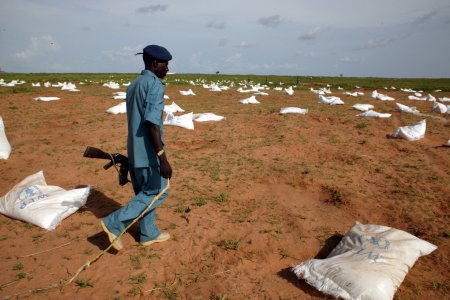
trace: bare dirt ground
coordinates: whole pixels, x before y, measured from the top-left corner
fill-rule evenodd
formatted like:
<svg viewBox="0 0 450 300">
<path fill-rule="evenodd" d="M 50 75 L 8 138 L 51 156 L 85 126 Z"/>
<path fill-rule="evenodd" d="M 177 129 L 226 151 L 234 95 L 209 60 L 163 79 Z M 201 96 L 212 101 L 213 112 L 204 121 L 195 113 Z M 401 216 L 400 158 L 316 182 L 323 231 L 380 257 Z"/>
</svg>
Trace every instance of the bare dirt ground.
<svg viewBox="0 0 450 300">
<path fill-rule="evenodd" d="M 374 100 L 366 89 L 364 97 L 352 97 L 332 88 L 333 93 L 344 101 L 346 105 L 330 106 L 319 104 L 317 95 L 305 90 L 297 90 L 293 96 L 271 90 L 268 96 L 257 96 L 260 105 L 242 105 L 239 100 L 251 96 L 235 90 L 212 92 L 197 86 L 167 86 L 166 94 L 187 112 L 212 112 L 226 117 L 225 121 L 196 123 L 193 131 L 166 125 L 165 135 L 170 161 L 174 170 L 169 197 L 158 211 L 158 225 L 173 236 L 170 241 L 145 248 L 139 245 L 136 227 L 124 236 L 125 249 L 119 253 L 108 252 L 61 291 L 58 287 L 76 272 L 78 268 L 109 245 L 100 225 L 100 219 L 129 201 L 133 194 L 131 185 L 119 186 L 115 170 L 102 170 L 105 161 L 81 157 L 86 146 L 94 146 L 110 152 L 126 153 L 126 115 L 110 115 L 104 111 L 120 102 L 112 99 L 113 90 L 97 85 L 77 85 L 81 91 L 74 93 L 53 88 L 36 88 L 32 93 L 0 93 L 0 110 L 13 151 L 8 160 L 0 160 L 0 196 L 4 194 L 25 177 L 43 169 L 47 183 L 69 189 L 89 185 L 93 188 L 85 207 L 68 217 L 52 232 L 0 214 L 0 299 L 9 299 L 328 299 L 325 295 L 295 277 L 290 267 L 313 257 L 324 258 L 356 221 L 388 226 L 407 231 L 438 246 L 437 250 L 417 261 L 398 290 L 395 299 L 443 299 L 449 296 L 449 240 L 450 148 L 442 147 L 450 137 L 449 115 L 431 113 L 431 102 L 407 100 L 407 93 L 399 91 L 383 91 L 403 104 L 416 107 L 428 116 L 416 116 L 395 111 L 395 102 Z M 424 118 L 428 119 L 425 139 L 414 142 L 385 138 L 399 126 L 411 125 Z M 360 118 L 351 106 L 356 103 L 373 103 L 377 112 L 392 112 L 390 119 Z M 279 115 L 279 109 L 286 106 L 309 108 L 308 115 Z M 59 96 L 61 101 L 37 102 L 32 99 L 39 96 Z M 178 91 L 192 88 L 198 96 L 181 96 Z M 434 93 L 436 97 L 450 96 L 444 93 Z"/>
</svg>

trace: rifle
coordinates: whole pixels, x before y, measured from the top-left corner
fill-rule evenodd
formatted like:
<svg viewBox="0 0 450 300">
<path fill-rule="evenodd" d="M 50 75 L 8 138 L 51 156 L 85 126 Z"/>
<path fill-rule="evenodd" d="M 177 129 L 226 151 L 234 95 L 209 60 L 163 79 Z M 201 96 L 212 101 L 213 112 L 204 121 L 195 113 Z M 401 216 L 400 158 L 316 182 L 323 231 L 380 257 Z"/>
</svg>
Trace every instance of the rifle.
<svg viewBox="0 0 450 300">
<path fill-rule="evenodd" d="M 127 177 L 129 169 L 128 158 L 122 154 L 116 153 L 111 154 L 94 147 L 87 146 L 83 155 L 83 157 L 95 158 L 102 159 L 107 159 L 111 161 L 102 167 L 106 170 L 112 166 L 116 166 L 115 167 L 119 174 L 119 184 L 122 186 L 130 182 Z M 119 169 L 117 169 L 117 165 L 119 165 Z"/>
</svg>

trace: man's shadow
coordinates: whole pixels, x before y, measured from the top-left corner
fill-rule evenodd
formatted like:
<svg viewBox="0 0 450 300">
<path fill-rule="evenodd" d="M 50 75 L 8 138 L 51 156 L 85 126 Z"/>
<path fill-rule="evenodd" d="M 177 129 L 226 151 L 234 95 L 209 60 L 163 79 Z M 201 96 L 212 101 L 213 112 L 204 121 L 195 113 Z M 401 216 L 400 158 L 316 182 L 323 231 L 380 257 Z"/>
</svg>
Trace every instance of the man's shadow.
<svg viewBox="0 0 450 300">
<path fill-rule="evenodd" d="M 302 290 L 306 293 L 312 296 L 323 299 L 334 299 L 334 297 L 327 296 L 316 289 L 310 285 L 304 280 L 298 278 L 292 270 L 292 267 L 288 267 L 283 269 L 277 273 L 280 277 L 286 280 L 297 287 Z M 329 254 L 338 244 L 344 236 L 336 233 L 325 241 L 325 245 L 322 247 L 314 258 L 315 259 L 325 259 Z"/>
<path fill-rule="evenodd" d="M 99 223 L 105 217 L 116 210 L 122 207 L 122 204 L 108 197 L 100 191 L 92 188 L 90 194 L 85 205 L 80 211 L 86 210 L 91 211 L 97 218 Z M 101 250 L 106 249 L 110 244 L 108 237 L 105 232 L 104 233 L 100 226 L 101 231 L 87 238 L 89 242 L 96 246 Z M 135 224 L 130 228 L 128 232 L 137 240 L 139 236 L 139 229 Z M 108 251 L 112 253 L 118 253 L 113 247 Z"/>
</svg>

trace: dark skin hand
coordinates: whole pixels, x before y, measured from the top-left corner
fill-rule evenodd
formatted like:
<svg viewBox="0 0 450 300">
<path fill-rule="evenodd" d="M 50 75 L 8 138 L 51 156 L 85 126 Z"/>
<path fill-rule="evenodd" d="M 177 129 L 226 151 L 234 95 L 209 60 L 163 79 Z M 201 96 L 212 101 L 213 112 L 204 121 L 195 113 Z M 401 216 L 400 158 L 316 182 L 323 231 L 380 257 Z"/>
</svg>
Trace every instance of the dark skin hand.
<svg viewBox="0 0 450 300">
<path fill-rule="evenodd" d="M 146 126 L 148 129 L 150 133 L 150 137 L 152 145 L 153 145 L 154 149 L 156 149 L 156 153 L 160 151 L 163 147 L 161 140 L 160 131 L 159 126 L 149 122 L 145 122 Z M 164 153 L 159 157 L 160 163 L 160 173 L 163 178 L 170 179 L 172 176 L 172 169 L 167 159 L 166 153 Z"/>
</svg>

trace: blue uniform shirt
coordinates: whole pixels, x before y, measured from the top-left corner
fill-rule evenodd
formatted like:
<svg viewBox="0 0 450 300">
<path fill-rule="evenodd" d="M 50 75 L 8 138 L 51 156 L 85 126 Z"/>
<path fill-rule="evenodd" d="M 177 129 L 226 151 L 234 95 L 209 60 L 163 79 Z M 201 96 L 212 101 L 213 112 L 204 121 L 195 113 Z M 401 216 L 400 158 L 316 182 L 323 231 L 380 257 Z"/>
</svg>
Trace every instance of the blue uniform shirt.
<svg viewBox="0 0 450 300">
<path fill-rule="evenodd" d="M 164 146 L 163 131 L 163 122 L 162 118 L 164 107 L 164 84 L 155 74 L 148 70 L 143 70 L 138 78 L 135 79 L 128 87 L 126 95 L 126 104 L 128 127 L 128 139 L 127 146 L 129 163 L 135 168 L 147 167 L 151 166 L 155 167 L 159 165 L 155 150 L 152 146 L 148 129 L 144 124 L 146 120 L 160 127 L 160 135 Z"/>
</svg>

